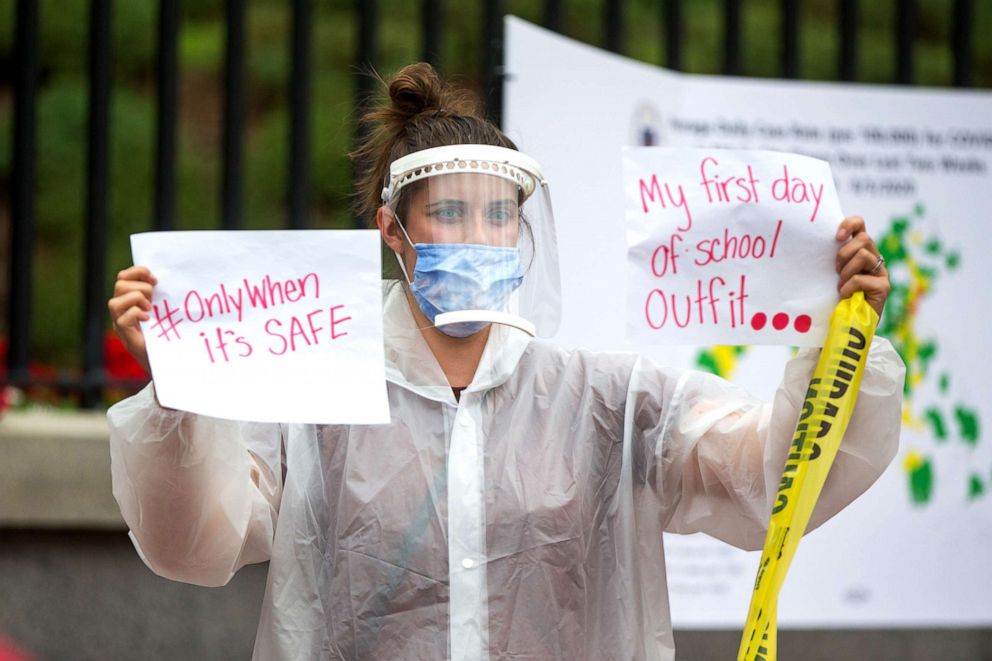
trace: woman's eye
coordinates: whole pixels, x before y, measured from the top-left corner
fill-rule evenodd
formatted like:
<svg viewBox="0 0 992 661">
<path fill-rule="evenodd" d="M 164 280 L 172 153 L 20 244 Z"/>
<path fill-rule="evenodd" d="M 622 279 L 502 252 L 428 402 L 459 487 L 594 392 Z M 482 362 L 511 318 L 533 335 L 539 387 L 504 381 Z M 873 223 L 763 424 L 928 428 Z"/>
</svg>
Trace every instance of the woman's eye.
<svg viewBox="0 0 992 661">
<path fill-rule="evenodd" d="M 488 217 L 489 221 L 493 223 L 504 224 L 514 219 L 515 215 L 511 210 L 503 208 L 499 208 L 490 210 Z"/>
<path fill-rule="evenodd" d="M 431 212 L 432 217 L 442 221 L 450 221 L 460 219 L 461 213 L 459 209 L 455 207 L 441 207 Z"/>
</svg>

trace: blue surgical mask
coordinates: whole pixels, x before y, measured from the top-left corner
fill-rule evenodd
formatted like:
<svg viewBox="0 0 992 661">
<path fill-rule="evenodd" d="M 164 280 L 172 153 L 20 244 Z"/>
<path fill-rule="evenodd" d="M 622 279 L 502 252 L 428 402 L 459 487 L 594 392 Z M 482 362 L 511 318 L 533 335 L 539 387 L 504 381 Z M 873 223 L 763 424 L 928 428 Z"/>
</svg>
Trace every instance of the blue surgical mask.
<svg viewBox="0 0 992 661">
<path fill-rule="evenodd" d="M 523 279 L 518 248 L 472 244 L 418 243 L 414 245 L 417 257 L 413 281 L 408 284 L 422 312 L 433 324 L 438 314 L 463 310 L 483 310 L 502 311 L 510 295 L 519 287 Z M 475 321 L 444 325 L 437 329 L 452 337 L 467 337 L 484 328 L 489 322 Z M 406 268 L 398 254 L 401 268 L 406 276 Z"/>
</svg>

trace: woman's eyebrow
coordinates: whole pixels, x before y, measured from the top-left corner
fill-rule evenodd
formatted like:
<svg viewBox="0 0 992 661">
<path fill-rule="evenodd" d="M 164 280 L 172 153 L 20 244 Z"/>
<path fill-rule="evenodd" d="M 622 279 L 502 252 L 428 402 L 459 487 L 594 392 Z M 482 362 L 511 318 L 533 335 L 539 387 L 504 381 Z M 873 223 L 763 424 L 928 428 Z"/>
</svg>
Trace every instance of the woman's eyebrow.
<svg viewBox="0 0 992 661">
<path fill-rule="evenodd" d="M 429 210 L 435 207 L 442 206 L 446 206 L 455 205 L 460 207 L 464 207 L 466 205 L 465 201 L 459 199 L 451 198 L 446 198 L 427 204 L 426 207 Z"/>
</svg>

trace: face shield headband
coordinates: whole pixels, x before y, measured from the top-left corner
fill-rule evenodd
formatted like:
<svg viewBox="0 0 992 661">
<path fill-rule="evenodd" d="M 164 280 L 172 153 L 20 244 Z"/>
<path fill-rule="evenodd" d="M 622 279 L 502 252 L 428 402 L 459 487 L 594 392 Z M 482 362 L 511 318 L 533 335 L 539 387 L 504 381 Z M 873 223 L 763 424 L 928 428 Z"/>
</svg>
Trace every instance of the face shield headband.
<svg viewBox="0 0 992 661">
<path fill-rule="evenodd" d="M 461 338 L 472 334 L 492 323 L 510 325 L 533 335 L 548 337 L 556 332 L 560 316 L 560 291 L 555 233 L 547 186 L 537 162 L 516 150 L 486 145 L 454 145 L 419 151 L 393 162 L 382 192 L 383 201 L 417 255 L 412 275 L 399 254 L 395 256 L 421 312 L 443 333 Z"/>
</svg>

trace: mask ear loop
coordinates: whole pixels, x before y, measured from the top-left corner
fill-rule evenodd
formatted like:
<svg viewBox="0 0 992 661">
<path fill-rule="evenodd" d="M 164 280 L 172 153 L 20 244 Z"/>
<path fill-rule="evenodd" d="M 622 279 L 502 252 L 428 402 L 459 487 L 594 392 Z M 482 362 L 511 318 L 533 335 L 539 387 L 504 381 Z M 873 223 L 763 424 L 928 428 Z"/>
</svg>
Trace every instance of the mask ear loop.
<svg viewBox="0 0 992 661">
<path fill-rule="evenodd" d="M 396 258 L 405 279 L 408 285 L 412 285 L 414 281 L 410 277 L 404 262 L 400 254 L 394 251 L 394 255 Z M 393 215 L 396 223 L 400 228 L 409 245 L 416 250 L 416 247 L 410 238 L 398 216 L 394 211 Z"/>
<path fill-rule="evenodd" d="M 394 251 L 393 253 L 402 272 L 408 287 L 412 287 L 414 281 L 410 277 L 404 262 L 400 254 Z M 399 218 L 398 216 L 394 211 L 393 215 L 397 224 L 400 228 L 409 245 L 416 250 L 416 246 L 412 241 Z M 436 328 L 435 324 L 430 324 L 423 327 L 418 327 L 418 330 L 423 330 L 427 328 Z"/>
</svg>

